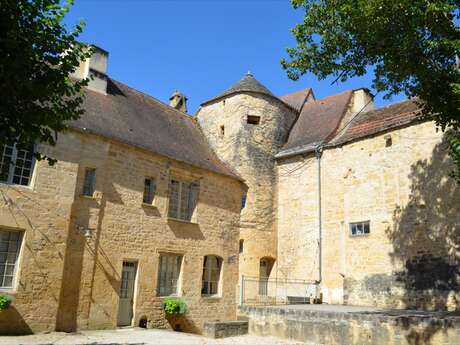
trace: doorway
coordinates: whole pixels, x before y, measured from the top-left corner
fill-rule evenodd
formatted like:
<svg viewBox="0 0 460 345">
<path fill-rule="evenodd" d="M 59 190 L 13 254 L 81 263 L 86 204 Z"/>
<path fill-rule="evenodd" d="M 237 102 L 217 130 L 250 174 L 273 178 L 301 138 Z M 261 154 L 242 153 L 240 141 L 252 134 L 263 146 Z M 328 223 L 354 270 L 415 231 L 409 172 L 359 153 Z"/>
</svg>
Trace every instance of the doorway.
<svg viewBox="0 0 460 345">
<path fill-rule="evenodd" d="M 131 326 L 133 317 L 134 295 L 134 291 L 137 269 L 137 263 L 130 261 L 124 261 L 122 269 L 121 282 L 119 297 L 119 305 L 117 326 Z"/>
<path fill-rule="evenodd" d="M 266 296 L 268 295 L 268 286 L 270 274 L 273 267 L 274 261 L 274 259 L 267 257 L 263 257 L 265 258 L 260 259 L 259 274 L 259 295 Z"/>
</svg>

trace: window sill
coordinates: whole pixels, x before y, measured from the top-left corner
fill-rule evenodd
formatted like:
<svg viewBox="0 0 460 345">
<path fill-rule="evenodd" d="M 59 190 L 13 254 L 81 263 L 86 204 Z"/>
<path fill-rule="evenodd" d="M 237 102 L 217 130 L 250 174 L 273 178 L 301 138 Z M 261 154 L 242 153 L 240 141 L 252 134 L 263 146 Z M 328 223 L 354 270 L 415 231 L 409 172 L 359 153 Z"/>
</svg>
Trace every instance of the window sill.
<svg viewBox="0 0 460 345">
<path fill-rule="evenodd" d="M 142 207 L 146 207 L 155 209 L 158 207 L 153 204 L 145 203 L 144 204 L 144 201 L 141 205 Z"/>
<path fill-rule="evenodd" d="M 92 200 L 96 200 L 97 199 L 93 196 L 85 195 L 84 194 L 80 194 L 80 198 Z"/>
<path fill-rule="evenodd" d="M 201 295 L 201 298 L 205 301 L 218 301 L 222 300 L 222 296 L 218 295 Z"/>
<path fill-rule="evenodd" d="M 9 296 L 14 296 L 18 293 L 17 292 L 14 288 L 0 287 L 0 292 L 1 294 L 5 294 Z"/>
<path fill-rule="evenodd" d="M 4 186 L 9 188 L 13 187 L 15 188 L 19 188 L 27 190 L 33 191 L 33 188 L 32 184 L 26 185 L 28 186 L 24 185 L 16 184 L 4 182 L 0 182 L 0 186 Z"/>
<path fill-rule="evenodd" d="M 187 224 L 198 225 L 198 223 L 196 222 L 184 220 L 168 217 L 168 221 L 171 221 L 183 223 Z"/>
<path fill-rule="evenodd" d="M 365 238 L 370 236 L 370 234 L 366 234 L 352 235 L 350 233 L 349 237 L 352 238 L 363 238 L 363 237 Z"/>
</svg>

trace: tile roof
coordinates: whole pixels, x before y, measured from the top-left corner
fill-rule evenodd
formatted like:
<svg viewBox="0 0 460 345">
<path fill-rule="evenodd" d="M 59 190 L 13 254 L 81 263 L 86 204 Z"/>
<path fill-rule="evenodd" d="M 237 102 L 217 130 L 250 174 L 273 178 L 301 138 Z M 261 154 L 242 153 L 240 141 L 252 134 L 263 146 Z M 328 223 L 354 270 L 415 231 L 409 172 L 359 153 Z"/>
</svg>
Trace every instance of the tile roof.
<svg viewBox="0 0 460 345">
<path fill-rule="evenodd" d="M 300 113 L 298 118 L 291 131 L 287 142 L 277 156 L 281 157 L 296 152 L 297 148 L 313 147 L 322 142 L 326 141 L 337 129 L 347 109 L 353 93 L 352 89 L 344 92 L 318 100 L 313 102 L 305 103 Z"/>
<path fill-rule="evenodd" d="M 394 128 L 406 125 L 418 120 L 417 116 L 420 112 L 420 105 L 417 99 L 409 99 L 384 107 L 368 111 L 360 114 L 355 117 L 341 135 L 338 136 L 331 141 L 331 145 L 335 146 L 378 133 Z"/>
<path fill-rule="evenodd" d="M 279 97 L 283 102 L 288 104 L 294 109 L 299 113 L 302 109 L 305 103 L 308 99 L 308 96 L 314 91 L 310 88 L 306 88 L 306 89 L 301 90 L 282 96 Z"/>
<path fill-rule="evenodd" d="M 108 79 L 107 95 L 86 89 L 86 98 L 84 103 L 85 113 L 77 120 L 71 123 L 71 127 L 119 141 L 195 166 L 206 169 L 241 180 L 242 180 L 233 170 L 220 160 L 210 148 L 205 138 L 194 119 L 152 97 L 135 90 L 113 79 Z"/>
</svg>

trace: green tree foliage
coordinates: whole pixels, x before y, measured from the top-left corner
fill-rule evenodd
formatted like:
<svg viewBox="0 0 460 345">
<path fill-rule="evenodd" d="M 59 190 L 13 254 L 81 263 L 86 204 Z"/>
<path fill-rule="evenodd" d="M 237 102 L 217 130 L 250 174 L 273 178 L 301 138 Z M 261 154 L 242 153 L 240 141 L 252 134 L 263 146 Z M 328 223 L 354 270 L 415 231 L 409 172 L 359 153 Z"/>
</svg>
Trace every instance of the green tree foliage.
<svg viewBox="0 0 460 345">
<path fill-rule="evenodd" d="M 312 72 L 321 79 L 332 76 L 341 81 L 366 74 L 370 67 L 374 72 L 373 87 L 377 92 L 384 91 L 386 99 L 403 91 L 408 97 L 417 96 L 423 103 L 422 116 L 433 119 L 442 131 L 450 128 L 449 136 L 451 145 L 451 153 L 459 168 L 455 176 L 460 177 L 460 73 L 456 65 L 456 57 L 460 55 L 459 0 L 291 0 L 294 7 L 305 11 L 303 23 L 298 24 L 292 31 L 297 42 L 297 47 L 287 49 L 289 59 L 281 61 L 291 79 L 295 80 L 307 72 Z"/>
<path fill-rule="evenodd" d="M 83 28 L 83 22 L 78 23 L 71 31 L 64 25 L 63 18 L 73 4 L 73 0 L 67 0 L 63 5 L 61 0 L 0 0 L 0 148 L 3 144 L 15 142 L 18 147 L 26 149 L 39 142 L 55 145 L 57 132 L 64 130 L 68 121 L 78 118 L 82 113 L 81 105 L 83 101 L 82 87 L 87 84 L 87 80 L 79 81 L 71 80 L 69 75 L 77 69 L 80 60 L 87 57 L 90 51 L 84 44 L 78 42 L 77 38 Z"/>
</svg>

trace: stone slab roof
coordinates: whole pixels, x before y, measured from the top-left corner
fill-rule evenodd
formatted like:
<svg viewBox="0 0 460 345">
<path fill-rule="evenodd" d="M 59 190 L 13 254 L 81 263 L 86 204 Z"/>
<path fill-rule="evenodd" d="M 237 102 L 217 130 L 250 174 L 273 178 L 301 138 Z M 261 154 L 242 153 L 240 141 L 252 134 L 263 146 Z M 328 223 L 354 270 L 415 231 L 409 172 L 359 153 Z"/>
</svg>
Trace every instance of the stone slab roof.
<svg viewBox="0 0 460 345">
<path fill-rule="evenodd" d="M 383 132 L 388 130 L 406 125 L 419 120 L 417 116 L 420 112 L 420 105 L 416 99 L 409 99 L 384 107 L 368 111 L 358 115 L 352 120 L 342 134 L 333 139 L 330 143 L 335 146 L 346 143 L 351 141 Z"/>
<path fill-rule="evenodd" d="M 212 102 L 233 94 L 244 92 L 250 92 L 262 94 L 277 98 L 267 88 L 254 78 L 252 74 L 248 72 L 242 79 L 226 90 L 214 97 L 202 103 L 201 105 L 205 105 Z"/>
<path fill-rule="evenodd" d="M 294 109 L 298 112 L 300 113 L 305 103 L 307 102 L 309 95 L 313 93 L 313 91 L 310 87 L 305 89 L 301 90 L 282 96 L 279 97 L 283 102 L 288 104 Z"/>
<path fill-rule="evenodd" d="M 327 141 L 328 138 L 335 133 L 348 107 L 353 91 L 348 89 L 347 91 L 312 102 L 305 103 L 300 113 L 298 118 L 291 131 L 287 142 L 276 156 L 280 157 L 295 152 L 297 148 L 313 147 L 320 143 Z"/>
<path fill-rule="evenodd" d="M 77 120 L 71 123 L 70 127 L 119 141 L 137 147 L 201 168 L 231 177 L 242 181 L 242 178 L 223 162 L 219 160 L 215 154 L 210 148 L 204 136 L 193 118 L 159 101 L 152 97 L 135 90 L 113 79 L 108 79 L 107 95 L 92 91 L 87 89 L 84 105 L 85 113 Z"/>
</svg>

